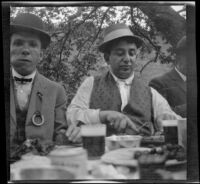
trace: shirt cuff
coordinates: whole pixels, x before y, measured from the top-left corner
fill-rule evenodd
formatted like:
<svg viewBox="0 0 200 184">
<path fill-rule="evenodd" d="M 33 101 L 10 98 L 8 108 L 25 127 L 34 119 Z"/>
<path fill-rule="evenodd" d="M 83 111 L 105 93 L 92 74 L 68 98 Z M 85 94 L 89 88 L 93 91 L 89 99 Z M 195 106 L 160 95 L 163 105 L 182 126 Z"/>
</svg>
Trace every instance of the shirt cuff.
<svg viewBox="0 0 200 184">
<path fill-rule="evenodd" d="M 83 117 L 81 116 L 77 116 L 80 118 L 76 119 L 83 122 L 86 124 L 97 124 L 101 123 L 99 116 L 100 109 L 87 109 L 89 110 L 85 111 L 86 112 L 82 114 L 83 116 Z"/>
</svg>

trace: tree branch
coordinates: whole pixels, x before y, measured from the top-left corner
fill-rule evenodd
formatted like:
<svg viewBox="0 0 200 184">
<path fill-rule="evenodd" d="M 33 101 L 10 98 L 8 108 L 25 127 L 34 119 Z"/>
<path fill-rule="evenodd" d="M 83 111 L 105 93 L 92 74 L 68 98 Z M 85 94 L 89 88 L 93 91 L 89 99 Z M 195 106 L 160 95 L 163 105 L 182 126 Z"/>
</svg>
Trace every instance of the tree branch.
<svg viewBox="0 0 200 184">
<path fill-rule="evenodd" d="M 52 32 L 51 37 L 58 35 L 59 34 L 64 32 L 62 31 L 57 31 L 53 33 Z"/>
<path fill-rule="evenodd" d="M 93 40 L 91 45 L 93 45 L 93 44 L 97 38 L 100 32 L 101 32 L 102 26 L 103 23 L 107 14 L 107 12 L 112 8 L 110 7 L 108 8 L 107 9 L 103 16 L 99 27 L 98 26 L 98 31 L 96 35 Z"/>
<path fill-rule="evenodd" d="M 152 62 L 157 62 L 157 59 L 159 55 L 160 57 L 160 58 L 164 60 L 165 58 L 160 54 L 160 50 L 159 46 L 155 45 L 150 38 L 146 35 L 140 30 L 140 26 L 134 21 L 133 12 L 133 8 L 131 5 L 131 20 L 134 25 L 135 25 L 138 32 L 143 38 L 147 39 L 149 43 L 153 46 L 156 52 L 156 54 L 155 58 L 149 61 L 144 65 L 140 71 L 141 74 L 142 72 L 146 66 Z"/>
<path fill-rule="evenodd" d="M 90 46 L 88 50 L 89 50 L 94 43 L 98 36 L 101 31 L 103 22 L 104 22 L 107 12 L 109 11 L 111 7 L 107 8 L 107 9 L 104 14 L 101 20 L 100 25 L 98 28 L 98 30 L 97 34 L 96 34 L 91 42 Z M 77 58 L 79 56 L 80 52 L 81 52 L 83 47 L 91 38 L 89 38 L 85 41 L 84 42 L 79 51 L 77 55 Z"/>
<path fill-rule="evenodd" d="M 95 7 L 86 17 L 82 22 L 78 24 L 74 27 L 73 31 L 77 28 L 84 23 L 85 23 L 86 20 L 95 12 L 96 12 L 96 10 L 100 7 Z"/>
<path fill-rule="evenodd" d="M 62 53 L 64 49 L 64 46 L 71 32 L 71 29 L 69 29 L 69 30 L 65 35 L 63 43 L 61 49 L 59 56 L 59 63 L 61 63 L 62 59 Z"/>
<path fill-rule="evenodd" d="M 80 53 L 82 50 L 82 49 L 84 46 L 91 38 L 89 36 L 89 38 L 85 40 L 83 44 L 81 46 L 81 48 L 80 48 L 78 53 L 76 57 L 78 57 Z"/>
<path fill-rule="evenodd" d="M 148 40 L 149 42 L 155 49 L 156 51 L 158 49 L 156 45 L 153 43 L 151 39 L 140 30 L 140 26 L 138 25 L 139 24 L 134 21 L 133 12 L 133 7 L 131 7 L 131 19 L 132 23 L 136 26 L 137 31 L 139 32 L 141 36 Z"/>
<path fill-rule="evenodd" d="M 64 47 L 65 44 L 71 32 L 74 32 L 75 28 L 76 29 L 84 23 L 93 13 L 94 12 L 100 7 L 95 7 L 86 17 L 83 21 L 75 26 L 72 30 L 70 28 L 69 31 L 65 34 L 65 38 L 62 45 L 61 50 L 59 56 L 60 54 L 59 58 L 59 62 L 61 62 L 62 58 L 62 54 Z"/>
<path fill-rule="evenodd" d="M 151 59 L 151 60 L 144 64 L 140 71 L 140 75 L 141 74 L 145 67 L 151 63 L 152 62 L 156 62 L 159 54 L 159 52 L 156 52 L 156 55 L 154 59 Z"/>
</svg>

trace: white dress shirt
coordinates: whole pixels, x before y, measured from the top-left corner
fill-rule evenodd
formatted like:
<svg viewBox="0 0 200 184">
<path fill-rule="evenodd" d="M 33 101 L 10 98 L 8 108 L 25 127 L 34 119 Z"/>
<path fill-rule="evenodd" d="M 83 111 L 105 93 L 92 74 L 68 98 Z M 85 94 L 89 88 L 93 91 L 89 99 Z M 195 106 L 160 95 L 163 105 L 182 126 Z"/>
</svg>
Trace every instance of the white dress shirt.
<svg viewBox="0 0 200 184">
<path fill-rule="evenodd" d="M 14 77 L 23 78 L 27 79 L 32 78 L 32 81 L 30 82 L 25 83 L 21 84 L 21 83 L 14 80 L 14 87 L 16 91 L 16 96 L 18 104 L 20 109 L 22 110 L 26 107 L 29 97 L 29 96 L 31 92 L 33 81 L 36 74 L 36 69 L 32 74 L 25 76 L 23 76 L 18 73 L 13 69 L 15 68 L 12 68 L 12 76 Z"/>
<path fill-rule="evenodd" d="M 92 93 L 94 78 L 93 76 L 86 78 L 84 82 L 82 83 L 67 110 L 67 120 L 71 122 L 76 124 L 79 120 L 87 124 L 91 124 L 101 123 L 100 120 L 99 115 L 100 109 L 91 109 L 89 108 L 90 100 L 91 93 Z M 171 110 L 171 109 L 167 101 L 154 89 L 150 87 L 152 95 L 152 103 L 153 109 L 154 121 L 156 121 L 159 116 L 165 113 L 173 115 L 177 117 L 177 119 L 181 118 L 181 117 Z M 118 85 L 122 101 L 122 104 L 121 109 L 122 109 L 127 105 L 130 93 L 130 91 L 131 85 L 127 85 L 123 84 L 122 80 L 117 79 L 117 77 L 115 75 L 115 80 L 116 78 L 118 82 Z M 124 82 L 124 83 L 132 81 L 134 77 L 134 73 L 130 78 L 125 81 Z"/>
<path fill-rule="evenodd" d="M 120 92 L 121 100 L 122 104 L 121 108 L 121 112 L 128 103 L 129 98 L 130 94 L 130 90 L 133 78 L 134 78 L 134 73 L 127 79 L 120 79 L 115 76 L 111 70 L 110 68 L 110 72 L 116 82 L 117 85 Z"/>
</svg>

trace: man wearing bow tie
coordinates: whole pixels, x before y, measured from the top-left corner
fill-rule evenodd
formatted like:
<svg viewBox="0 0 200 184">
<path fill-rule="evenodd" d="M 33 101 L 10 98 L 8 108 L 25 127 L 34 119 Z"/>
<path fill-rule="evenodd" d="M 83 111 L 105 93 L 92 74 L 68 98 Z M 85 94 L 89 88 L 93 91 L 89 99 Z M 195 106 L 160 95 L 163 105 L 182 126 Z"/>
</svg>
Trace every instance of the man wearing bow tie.
<svg viewBox="0 0 200 184">
<path fill-rule="evenodd" d="M 143 84 L 141 80 L 135 75 L 134 71 L 138 52 L 143 42 L 141 38 L 133 34 L 129 28 L 129 27 L 124 24 L 115 24 L 105 29 L 103 42 L 99 47 L 99 49 L 104 55 L 105 60 L 109 66 L 109 71 L 99 76 L 92 76 L 86 79 L 80 87 L 77 92 L 69 107 L 68 106 L 67 116 L 70 121 L 75 124 L 79 122 L 87 124 L 103 123 L 107 125 L 108 135 L 113 134 L 118 134 L 122 133 L 129 134 L 152 135 L 161 131 L 162 131 L 161 121 L 165 119 L 176 119 L 181 117 L 172 111 L 166 100 L 155 90 Z"/>
<path fill-rule="evenodd" d="M 37 64 L 41 61 L 43 54 L 42 50 L 48 46 L 50 42 L 50 36 L 45 32 L 42 20 L 34 14 L 24 13 L 18 15 L 14 20 L 14 21 L 10 28 L 11 32 L 10 43 L 10 61 L 11 65 L 10 98 L 10 143 L 11 151 L 13 146 L 22 144 L 25 140 L 38 138 L 41 142 L 50 141 L 58 141 L 62 145 L 62 140 L 57 137 L 61 135 L 68 136 L 69 141 L 77 141 L 79 134 L 79 129 L 73 125 L 69 126 L 67 123 L 65 111 L 66 111 L 66 104 L 67 98 L 63 87 L 57 83 L 49 80 L 39 73 L 36 68 Z"/>
</svg>

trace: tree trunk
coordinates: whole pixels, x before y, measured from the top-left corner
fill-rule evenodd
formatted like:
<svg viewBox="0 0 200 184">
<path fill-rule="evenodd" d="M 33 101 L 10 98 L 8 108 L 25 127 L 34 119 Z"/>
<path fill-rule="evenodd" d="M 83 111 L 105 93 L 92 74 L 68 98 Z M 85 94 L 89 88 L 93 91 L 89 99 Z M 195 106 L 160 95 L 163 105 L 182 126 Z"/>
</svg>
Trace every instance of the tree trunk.
<svg viewBox="0 0 200 184">
<path fill-rule="evenodd" d="M 151 21 L 154 22 L 156 29 L 162 33 L 170 43 L 172 46 L 176 46 L 177 43 L 182 36 L 186 34 L 186 29 L 185 24 L 186 26 L 186 20 L 181 16 L 174 10 L 169 6 L 138 6 L 138 7 L 144 14 L 148 16 Z"/>
</svg>

